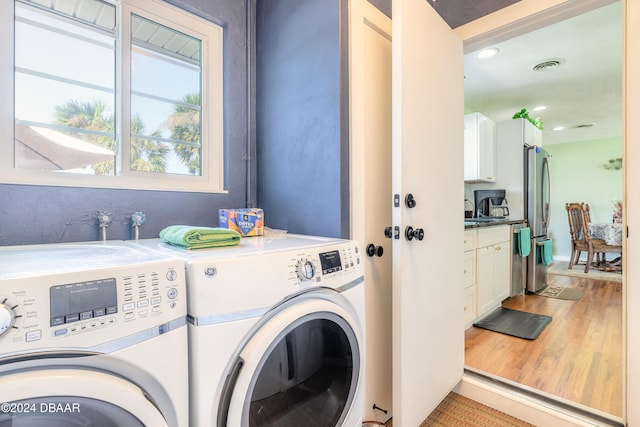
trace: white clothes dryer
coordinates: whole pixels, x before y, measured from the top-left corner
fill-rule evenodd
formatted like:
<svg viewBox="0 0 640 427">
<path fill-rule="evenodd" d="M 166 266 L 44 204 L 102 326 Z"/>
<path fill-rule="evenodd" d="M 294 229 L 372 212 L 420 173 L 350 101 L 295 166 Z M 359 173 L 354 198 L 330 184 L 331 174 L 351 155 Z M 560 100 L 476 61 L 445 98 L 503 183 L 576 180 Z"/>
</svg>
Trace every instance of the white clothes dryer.
<svg viewBox="0 0 640 427">
<path fill-rule="evenodd" d="M 131 427 L 135 426 L 188 427 L 188 375 L 186 309 L 186 288 L 183 259 L 162 255 L 125 242 L 91 242 L 85 243 L 0 247 L 0 426 L 56 427 L 60 426 Z"/>
<path fill-rule="evenodd" d="M 170 254 L 178 254 L 186 260 L 188 295 L 188 322 L 190 349 L 190 417 L 193 427 L 216 426 L 362 426 L 365 350 L 365 312 L 364 283 L 361 254 L 358 244 L 352 241 L 300 235 L 268 235 L 260 237 L 243 238 L 239 246 L 213 249 L 185 250 L 157 240 L 139 241 L 143 245 Z"/>
</svg>

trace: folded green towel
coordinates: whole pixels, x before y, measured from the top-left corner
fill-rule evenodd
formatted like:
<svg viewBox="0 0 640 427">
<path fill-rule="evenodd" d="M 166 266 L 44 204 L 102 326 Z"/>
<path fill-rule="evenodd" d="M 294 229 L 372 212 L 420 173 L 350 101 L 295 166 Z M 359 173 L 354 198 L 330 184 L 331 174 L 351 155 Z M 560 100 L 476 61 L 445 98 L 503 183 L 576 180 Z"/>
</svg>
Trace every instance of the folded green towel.
<svg viewBox="0 0 640 427">
<path fill-rule="evenodd" d="M 553 260 L 552 253 L 552 239 L 548 239 L 543 242 L 541 256 L 542 254 L 542 261 L 544 265 L 549 265 L 551 264 Z"/>
<path fill-rule="evenodd" d="M 530 232 L 530 228 L 526 227 L 521 227 L 518 236 L 518 245 L 519 253 L 522 257 L 526 257 L 530 254 L 531 246 Z"/>
<path fill-rule="evenodd" d="M 167 227 L 160 231 L 160 238 L 171 244 L 191 249 L 231 246 L 239 244 L 241 239 L 241 235 L 237 231 L 224 228 L 201 227 L 182 225 L 174 225 Z"/>
</svg>

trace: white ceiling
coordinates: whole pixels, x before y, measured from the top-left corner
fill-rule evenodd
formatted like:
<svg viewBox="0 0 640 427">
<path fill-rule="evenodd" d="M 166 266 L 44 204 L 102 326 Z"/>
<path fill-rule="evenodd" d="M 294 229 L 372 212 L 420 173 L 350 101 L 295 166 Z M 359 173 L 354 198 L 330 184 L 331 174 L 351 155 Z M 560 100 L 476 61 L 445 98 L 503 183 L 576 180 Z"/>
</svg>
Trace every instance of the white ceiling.
<svg viewBox="0 0 640 427">
<path fill-rule="evenodd" d="M 511 119 L 514 113 L 526 108 L 532 117 L 539 117 L 543 123 L 543 145 L 622 137 L 622 5 L 620 1 L 495 45 L 500 52 L 490 59 L 478 59 L 475 51 L 465 55 L 465 106 L 468 111 L 482 113 L 496 122 Z M 562 59 L 563 64 L 543 71 L 532 71 L 534 65 L 551 59 Z M 533 107 L 544 104 L 548 108 L 540 112 L 532 112 Z M 552 131 L 555 126 L 565 126 L 565 131 Z M 595 124 L 591 127 L 575 128 L 588 123 Z"/>
</svg>

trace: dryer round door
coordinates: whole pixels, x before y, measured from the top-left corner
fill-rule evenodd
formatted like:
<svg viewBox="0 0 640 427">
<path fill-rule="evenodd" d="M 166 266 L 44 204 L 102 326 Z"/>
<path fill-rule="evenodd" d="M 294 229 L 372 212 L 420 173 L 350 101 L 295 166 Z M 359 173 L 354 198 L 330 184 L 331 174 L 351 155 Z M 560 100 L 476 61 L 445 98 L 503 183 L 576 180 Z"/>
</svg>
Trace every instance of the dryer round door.
<svg viewBox="0 0 640 427">
<path fill-rule="evenodd" d="M 145 395 L 142 390 L 133 384 L 115 376 L 93 371 L 74 369 L 50 369 L 16 373 L 0 376 L 0 412 L 0 425 L 9 425 L 13 427 L 86 427 L 90 426 L 103 427 L 167 426 L 166 421 L 158 409 Z"/>
<path fill-rule="evenodd" d="M 348 308 L 329 299 L 307 297 L 300 302 L 283 306 L 275 315 L 269 317 L 245 344 L 236 360 L 222 396 L 220 410 L 218 414 L 218 425 L 239 426 L 277 425 L 282 426 L 332 426 L 341 425 L 347 417 L 359 387 L 362 366 L 361 355 L 364 351 L 360 344 L 362 339 L 357 318 Z"/>
</svg>

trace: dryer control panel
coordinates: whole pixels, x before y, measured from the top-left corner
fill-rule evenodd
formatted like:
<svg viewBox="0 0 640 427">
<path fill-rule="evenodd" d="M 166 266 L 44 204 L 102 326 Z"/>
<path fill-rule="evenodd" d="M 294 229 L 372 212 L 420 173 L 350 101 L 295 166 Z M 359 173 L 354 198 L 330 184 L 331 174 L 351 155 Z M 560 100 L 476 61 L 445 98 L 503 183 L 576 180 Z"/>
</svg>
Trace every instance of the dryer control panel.
<svg viewBox="0 0 640 427">
<path fill-rule="evenodd" d="M 334 280 L 343 281 L 346 276 L 361 273 L 359 248 L 355 245 L 349 244 L 343 244 L 315 251 L 309 251 L 300 252 L 296 257 L 294 261 L 294 273 L 291 277 L 297 284 L 314 283 L 319 283 L 324 282 L 325 285 L 332 286 L 331 281 Z"/>
<path fill-rule="evenodd" d="M 214 317 L 231 313 L 260 311 L 300 291 L 315 287 L 323 287 L 341 289 L 346 285 L 361 280 L 363 275 L 362 252 L 357 242 L 348 240 L 308 239 L 295 235 L 288 238 L 263 240 L 264 247 L 250 253 L 242 253 L 238 256 L 233 256 L 233 252 L 224 257 L 195 256 L 187 262 L 187 275 L 190 281 L 189 315 L 195 318 Z"/>
<path fill-rule="evenodd" d="M 186 287 L 183 261 L 176 259 L 166 259 L 143 264 L 29 277 L 19 277 L 0 280 L 0 357 L 27 351 L 68 348 L 76 350 L 99 351 L 98 347 L 121 340 L 125 337 L 132 341 L 131 336 L 163 333 L 168 323 L 186 317 Z"/>
</svg>

